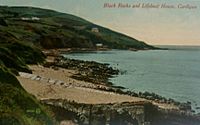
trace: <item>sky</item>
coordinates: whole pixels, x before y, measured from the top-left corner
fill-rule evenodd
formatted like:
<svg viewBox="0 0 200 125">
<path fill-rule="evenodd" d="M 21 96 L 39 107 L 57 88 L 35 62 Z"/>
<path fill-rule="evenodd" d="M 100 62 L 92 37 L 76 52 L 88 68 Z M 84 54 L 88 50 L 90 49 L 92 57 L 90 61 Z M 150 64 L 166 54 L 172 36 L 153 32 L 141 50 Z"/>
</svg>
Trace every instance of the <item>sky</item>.
<svg viewBox="0 0 200 125">
<path fill-rule="evenodd" d="M 0 5 L 15 6 L 31 6 L 43 8 L 52 9 L 61 12 L 72 14 L 81 17 L 94 23 L 128 35 L 139 40 L 144 41 L 150 44 L 155 45 L 200 45 L 200 0 L 0 0 Z M 149 4 L 154 4 L 161 5 L 163 4 L 175 6 L 175 9 L 157 8 L 141 8 L 142 4 Z M 118 8 L 117 6 L 119 3 L 132 5 L 141 4 L 139 8 Z M 116 4 L 116 8 L 104 8 L 104 3 Z M 196 9 L 188 9 L 187 7 L 184 9 L 178 8 L 178 5 L 186 5 L 192 7 L 196 7 Z"/>
</svg>

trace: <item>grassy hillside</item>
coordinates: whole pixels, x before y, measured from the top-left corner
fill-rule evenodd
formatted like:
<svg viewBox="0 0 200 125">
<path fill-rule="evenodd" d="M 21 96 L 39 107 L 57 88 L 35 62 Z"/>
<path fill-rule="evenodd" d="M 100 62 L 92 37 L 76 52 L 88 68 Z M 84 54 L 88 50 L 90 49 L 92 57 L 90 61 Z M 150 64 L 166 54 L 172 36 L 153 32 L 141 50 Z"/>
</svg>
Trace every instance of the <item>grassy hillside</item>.
<svg viewBox="0 0 200 125">
<path fill-rule="evenodd" d="M 12 36 L 13 35 L 21 41 L 25 42 L 31 45 L 33 44 L 43 48 L 62 48 L 66 47 L 75 48 L 95 48 L 97 43 L 101 43 L 109 48 L 126 49 L 132 48 L 139 49 L 154 49 L 154 47 L 130 37 L 127 36 L 120 33 L 115 32 L 109 29 L 97 25 L 75 16 L 50 10 L 43 9 L 30 7 L 10 7 L 0 6 L 0 29 L 5 32 L 9 32 Z"/>
<path fill-rule="evenodd" d="M 3 125 L 42 125 L 46 124 L 50 125 L 53 124 L 52 120 L 51 120 L 49 115 L 45 112 L 47 111 L 33 96 L 29 94 L 23 89 L 18 81 L 15 76 L 16 75 L 18 74 L 18 71 L 31 72 L 31 71 L 27 66 L 26 64 L 29 63 L 33 64 L 34 63 L 41 63 L 44 58 L 43 54 L 38 50 L 26 45 L 24 45 L 15 39 L 10 36 L 9 39 L 7 37 L 7 41 L 3 42 L 1 40 L 3 40 L 3 37 L 6 37 L 6 34 L 0 36 L 0 87 L 0 124 Z"/>
<path fill-rule="evenodd" d="M 3 125 L 51 125 L 53 124 L 53 120 L 51 119 L 50 115 L 46 113 L 47 109 L 44 108 L 33 96 L 29 94 L 22 88 L 20 84 L 16 78 L 6 66 L 0 60 L 0 124 Z"/>
<path fill-rule="evenodd" d="M 41 63 L 43 62 L 45 57 L 39 49 L 33 46 L 27 45 L 26 46 L 25 42 L 21 42 L 20 40 L 10 33 L 6 31 L 2 31 L 2 29 L 0 29 L 0 125 L 49 125 L 53 124 L 53 120 L 49 114 L 47 114 L 48 110 L 37 101 L 36 98 L 29 94 L 23 89 L 15 76 L 16 75 L 18 74 L 18 71 L 28 72 L 31 73 L 32 71 L 28 68 L 27 64 L 32 64 Z"/>
</svg>

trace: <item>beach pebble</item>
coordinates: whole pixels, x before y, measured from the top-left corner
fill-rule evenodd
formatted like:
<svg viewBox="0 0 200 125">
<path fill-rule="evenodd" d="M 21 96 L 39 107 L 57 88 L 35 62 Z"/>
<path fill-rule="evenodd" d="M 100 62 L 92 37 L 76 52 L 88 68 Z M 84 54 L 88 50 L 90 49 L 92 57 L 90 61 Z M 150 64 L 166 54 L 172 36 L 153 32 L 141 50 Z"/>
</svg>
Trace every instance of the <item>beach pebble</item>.
<svg viewBox="0 0 200 125">
<path fill-rule="evenodd" d="M 64 82 L 59 80 L 57 80 L 55 84 L 58 85 L 64 85 Z"/>
<path fill-rule="evenodd" d="M 52 79 L 51 78 L 48 82 L 51 84 L 55 84 L 56 81 Z"/>
<path fill-rule="evenodd" d="M 31 77 L 31 80 L 35 80 L 37 77 L 38 76 L 34 75 Z"/>
<path fill-rule="evenodd" d="M 38 75 L 35 79 L 36 81 L 40 81 L 41 79 L 40 75 L 39 77 Z"/>
</svg>

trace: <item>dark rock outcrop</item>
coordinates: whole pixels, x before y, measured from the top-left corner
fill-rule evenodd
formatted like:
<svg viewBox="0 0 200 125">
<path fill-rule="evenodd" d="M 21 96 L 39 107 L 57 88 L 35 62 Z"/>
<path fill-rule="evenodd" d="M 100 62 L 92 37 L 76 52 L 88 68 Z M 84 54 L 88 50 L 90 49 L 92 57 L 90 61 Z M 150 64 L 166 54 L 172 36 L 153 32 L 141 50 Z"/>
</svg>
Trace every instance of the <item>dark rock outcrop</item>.
<svg viewBox="0 0 200 125">
<path fill-rule="evenodd" d="M 8 26 L 8 25 L 4 19 L 0 18 L 0 25 L 3 26 Z"/>
<path fill-rule="evenodd" d="M 147 102 L 134 102 L 130 103 L 126 102 L 117 104 L 81 104 L 60 99 L 56 100 L 52 100 L 51 99 L 47 100 L 43 100 L 42 103 L 49 105 L 53 107 L 54 107 L 54 111 L 58 110 L 61 108 L 66 111 L 66 115 L 68 112 L 74 116 L 69 120 L 74 120 L 77 124 L 82 125 L 200 125 L 200 118 L 196 116 L 182 112 L 178 110 L 165 110 L 158 108 L 158 107 Z"/>
<path fill-rule="evenodd" d="M 93 83 L 98 84 L 102 84 L 111 85 L 113 84 L 109 82 L 109 78 L 113 76 L 113 75 L 117 75 L 119 72 L 120 71 L 109 66 L 109 64 L 104 64 L 92 61 L 86 61 L 71 59 L 66 58 L 62 57 L 57 57 L 53 63 L 46 63 L 44 66 L 48 67 L 53 66 L 61 67 L 63 68 L 70 69 L 78 71 L 79 72 L 71 77 L 75 79 L 76 79 Z"/>
</svg>

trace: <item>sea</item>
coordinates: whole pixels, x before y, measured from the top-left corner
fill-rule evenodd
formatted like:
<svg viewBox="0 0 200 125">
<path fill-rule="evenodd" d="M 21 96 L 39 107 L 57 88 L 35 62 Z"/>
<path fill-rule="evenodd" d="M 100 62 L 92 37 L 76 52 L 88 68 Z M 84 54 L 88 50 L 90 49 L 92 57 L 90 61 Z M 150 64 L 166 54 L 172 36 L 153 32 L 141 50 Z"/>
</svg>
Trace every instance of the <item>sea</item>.
<svg viewBox="0 0 200 125">
<path fill-rule="evenodd" d="M 122 86 L 129 90 L 139 92 L 144 92 L 146 91 L 155 93 L 167 98 L 171 98 L 181 102 L 186 102 L 188 101 L 192 103 L 192 108 L 197 112 L 195 113 L 200 113 L 200 46 L 160 46 L 158 47 L 168 48 L 168 50 L 154 50 L 136 51 L 120 50 L 102 51 L 82 53 L 77 53 L 65 54 L 64 56 L 68 58 L 75 59 L 91 61 L 96 61 L 102 63 L 107 63 L 114 68 L 119 69 L 121 73 L 118 75 L 110 79 L 113 84 L 117 86 Z"/>
</svg>

